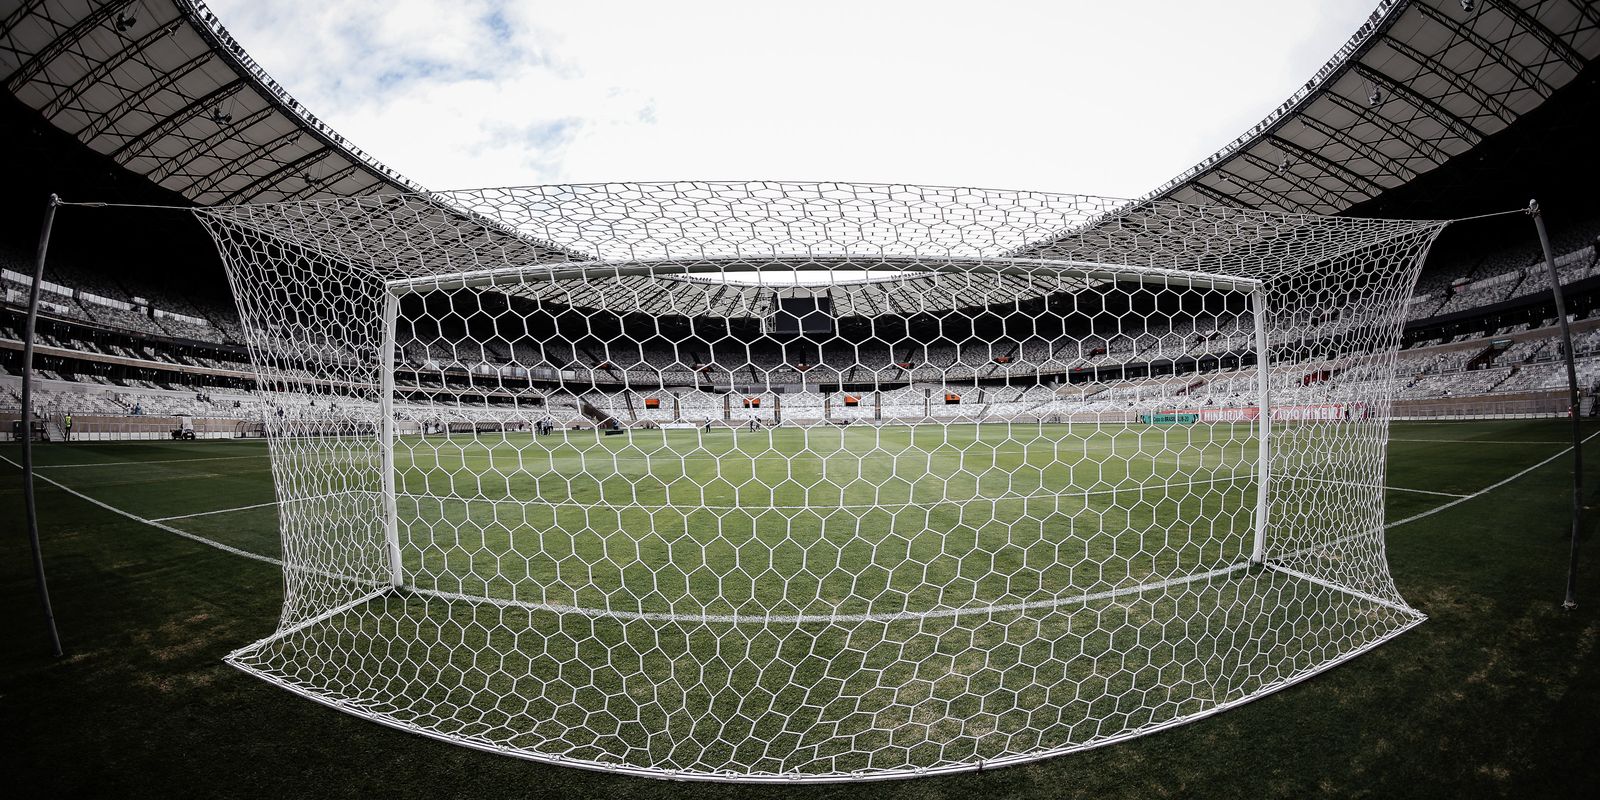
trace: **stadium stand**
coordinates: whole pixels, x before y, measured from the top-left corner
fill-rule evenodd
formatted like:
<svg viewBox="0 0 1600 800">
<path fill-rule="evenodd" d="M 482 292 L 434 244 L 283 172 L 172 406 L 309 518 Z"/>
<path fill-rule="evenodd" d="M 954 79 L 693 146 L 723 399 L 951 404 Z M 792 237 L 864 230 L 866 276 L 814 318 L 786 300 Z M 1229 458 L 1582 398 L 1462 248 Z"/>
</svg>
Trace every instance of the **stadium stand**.
<svg viewBox="0 0 1600 800">
<path fill-rule="evenodd" d="M 462 336 L 463 331 L 419 331 L 401 346 L 397 378 L 423 409 L 469 395 L 508 405 L 541 403 L 570 424 L 596 424 L 584 404 L 630 425 L 738 419 L 746 396 L 771 397 L 759 412 L 772 420 L 832 419 L 862 421 L 942 415 L 995 419 L 1112 409 L 1163 396 L 1175 405 L 1244 403 L 1248 389 L 1215 379 L 1252 346 L 1248 315 L 1189 315 L 1175 328 L 1156 315 L 1134 330 L 1111 318 L 1061 336 L 1007 331 L 978 346 L 911 334 L 890 342 L 857 327 L 822 343 L 758 344 L 731 322 L 759 319 L 773 307 L 772 288 L 685 278 L 681 290 L 643 298 L 642 285 L 622 280 L 587 286 L 553 283 L 529 291 L 528 299 L 594 309 L 626 305 L 662 319 L 730 321 L 713 337 L 686 323 L 656 330 L 547 331 L 536 340 Z M 1535 80 L 1507 81 L 1482 96 L 1498 99 L 1500 113 L 1468 95 L 1450 95 L 1462 117 L 1444 123 L 1400 100 L 1351 106 L 1340 75 L 1354 63 L 1373 75 L 1397 65 L 1363 43 L 1450 30 L 1420 4 L 1385 4 L 1344 50 L 1265 120 L 1214 155 L 1155 190 L 1149 197 L 1267 209 L 1398 217 L 1467 216 L 1525 202 L 1523 174 L 1564 174 L 1592 149 L 1597 81 L 1574 50 L 1505 50 L 1494 57 Z M 175 117 L 152 138 L 104 163 L 95 157 L 140 131 L 77 125 L 72 113 L 107 114 L 103 99 L 133 97 L 151 120 L 181 106 L 133 63 L 113 62 L 74 90 L 85 107 L 47 103 L 51 65 L 72 66 L 75 45 L 29 55 L 0 116 L 17 155 L 16 190 L 6 195 L 8 231 L 0 240 L 0 378 L 16 379 L 39 199 L 52 190 L 97 199 L 166 205 L 232 203 L 420 190 L 419 186 L 373 160 L 285 95 L 211 17 L 188 6 L 156 4 L 139 20 L 207 61 L 194 91 L 234 90 L 233 114 L 270 121 L 253 130 L 296 131 L 279 154 L 230 165 L 235 182 L 181 178 L 212 173 L 210 162 L 165 164 L 142 154 L 191 151 L 184 143 L 215 134 L 215 119 Z M 50 379 L 96 392 L 43 392 L 45 406 L 65 408 L 81 395 L 86 408 L 184 411 L 182 397 L 243 397 L 256 387 L 248 349 L 210 246 L 191 221 L 115 220 L 107 215 L 103 234 L 65 236 L 51 255 L 41 289 L 38 368 Z M 1558 395 L 1564 380 L 1547 275 L 1525 219 L 1452 246 L 1442 240 L 1417 287 L 1397 371 L 1406 382 L 1400 405 L 1480 398 L 1484 407 L 1502 407 L 1504 399 Z M 1550 226 L 1586 383 L 1592 384 L 1600 340 L 1594 306 L 1600 296 L 1600 212 L 1591 185 L 1557 191 L 1539 190 L 1560 214 Z M 810 287 L 829 301 L 836 316 L 911 320 L 931 309 L 925 283 L 914 274 Z M 282 330 L 255 345 L 298 354 L 298 374 L 314 385 L 328 366 L 358 355 L 300 330 Z M 1362 365 L 1334 365 L 1296 391 L 1324 397 L 1362 376 Z M 1428 68 L 1472 85 L 1481 78 L 1470 48 L 1462 45 Z M 970 313 L 1020 290 L 1003 280 L 992 291 L 960 299 Z M 1552 7 L 1524 9 L 1554 31 L 1583 28 Z M 1474 25 L 1489 26 L 1512 10 L 1498 6 L 1473 15 Z M 273 159 L 314 158 L 321 166 L 299 174 Z M 0 413 L 17 411 L 14 393 L 0 394 Z M 1047 252 L 1043 241 L 1018 248 L 1018 257 Z M 1351 113 L 1366 121 L 1361 126 L 1328 126 Z M 77 14 L 62 6 L 30 10 L 44 16 Z M 1339 336 L 1336 319 L 1318 327 L 1321 336 Z M 69 40 L 93 31 L 62 25 Z M 269 402 L 239 410 L 275 414 Z"/>
<path fill-rule="evenodd" d="M 1217 407 L 1250 403 L 1249 370 L 1221 382 L 1211 380 L 1203 364 L 1250 348 L 1249 315 L 1227 315 L 1226 324 L 1207 316 L 1165 328 L 1154 315 L 1142 330 L 1095 329 L 1077 336 L 1004 338 L 978 345 L 919 341 L 841 340 L 778 347 L 770 340 L 651 340 L 555 335 L 531 344 L 474 336 L 471 347 L 438 331 L 420 333 L 400 348 L 399 359 L 419 397 L 441 405 L 466 392 L 511 407 L 539 402 L 563 426 L 597 424 L 585 404 L 626 425 L 740 424 L 753 414 L 768 422 L 857 422 L 930 418 L 998 420 L 1116 412 L 1168 398 L 1174 406 Z M 248 399 L 254 379 L 235 313 L 220 305 L 178 297 L 60 259 L 42 285 L 39 363 L 45 372 L 37 412 L 92 417 L 187 415 L 221 420 L 245 420 L 276 412 L 271 404 Z M 1477 258 L 1431 266 L 1411 307 L 1407 344 L 1396 369 L 1404 381 L 1397 402 L 1544 397 L 1559 395 L 1565 381 L 1553 315 L 1502 326 L 1488 318 L 1460 327 L 1462 333 L 1434 335 L 1433 321 L 1521 300 L 1536 304 L 1548 294 L 1548 279 L 1530 241 Z M 6 302 L 0 320 L 0 367 L 8 390 L 0 396 L 0 412 L 15 415 L 23 301 L 31 282 L 22 253 L 1 249 Z M 1578 291 L 1600 268 L 1594 237 L 1598 216 L 1562 235 L 1556 261 L 1564 284 Z M 1600 382 L 1600 323 L 1586 308 L 1572 316 L 1580 378 L 1591 393 Z M 304 352 L 306 380 L 316 380 L 316 364 L 353 357 L 338 346 L 285 331 L 285 344 Z M 1278 402 L 1299 403 L 1328 399 L 1361 376 L 1350 370 Z M 744 408 L 751 393 L 771 398 L 758 409 Z M 410 410 L 418 420 L 430 416 L 426 403 Z M 946 404 L 945 394 L 960 394 L 960 402 Z M 747 303 L 760 293 L 740 290 Z"/>
</svg>

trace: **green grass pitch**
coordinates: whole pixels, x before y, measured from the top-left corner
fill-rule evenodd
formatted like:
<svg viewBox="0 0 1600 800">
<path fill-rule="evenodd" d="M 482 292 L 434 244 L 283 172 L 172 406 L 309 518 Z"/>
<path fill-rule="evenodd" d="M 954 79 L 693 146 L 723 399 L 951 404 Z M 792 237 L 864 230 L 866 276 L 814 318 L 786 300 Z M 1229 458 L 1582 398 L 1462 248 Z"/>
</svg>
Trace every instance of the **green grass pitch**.
<svg viewBox="0 0 1600 800">
<path fill-rule="evenodd" d="M 0 712 L 10 785 L 32 795 L 392 796 L 858 796 L 866 792 L 904 797 L 1236 795 L 1515 796 L 1570 794 L 1597 783 L 1600 692 L 1600 583 L 1587 555 L 1578 611 L 1559 610 L 1566 557 L 1567 461 L 1559 458 L 1481 496 L 1463 499 L 1561 452 L 1567 428 L 1557 421 L 1393 425 L 1386 514 L 1396 522 L 1452 502 L 1456 505 L 1388 532 L 1390 560 L 1401 590 L 1431 621 L 1371 653 L 1304 684 L 1199 723 L 1099 750 L 982 774 L 884 784 L 777 788 L 675 784 L 543 766 L 422 740 L 323 708 L 225 667 L 220 656 L 273 630 L 282 595 L 276 567 L 198 544 L 42 483 L 41 525 L 68 658 L 53 662 L 44 651 L 21 526 L 0 543 L 8 654 L 0 669 Z M 774 577 L 783 575 L 793 595 L 806 558 L 862 562 L 822 519 L 787 508 L 823 502 L 919 509 L 934 487 L 896 479 L 898 463 L 958 453 L 969 463 L 1005 459 L 1006 487 L 972 481 L 939 487 L 1021 535 L 1042 503 L 1071 512 L 1085 529 L 1133 504 L 1113 493 L 1070 498 L 1037 496 L 1069 471 L 1076 488 L 1166 484 L 1250 467 L 1250 443 L 1234 432 L 1198 448 L 1216 457 L 1202 470 L 1104 459 L 1089 437 L 1043 432 L 1029 452 L 1003 453 L 980 439 L 901 444 L 885 432 L 881 467 L 851 472 L 853 457 L 792 463 L 754 483 L 772 488 L 734 503 L 770 507 L 729 556 L 770 555 L 760 569 L 724 570 L 758 578 L 713 592 L 667 565 L 706 560 L 700 553 L 674 563 L 669 540 L 611 560 L 657 567 L 616 575 L 640 611 L 703 601 L 708 614 L 775 605 Z M 478 459 L 457 470 L 415 461 L 403 489 L 428 476 L 480 476 L 451 490 L 460 497 L 516 496 L 537 483 L 541 496 L 618 509 L 596 531 L 636 524 L 625 514 L 645 512 L 663 530 L 705 531 L 677 492 L 694 490 L 704 507 L 725 502 L 765 465 L 738 457 L 789 431 L 714 433 L 705 452 L 710 473 L 682 474 L 684 442 L 661 438 L 672 457 L 652 460 L 649 437 L 615 437 L 580 446 L 520 440 L 481 452 L 419 441 L 415 457 Z M 277 513 L 263 446 L 241 441 L 43 446 L 40 474 L 118 510 L 254 553 L 277 555 Z M 1111 584 L 1169 571 L 1167 566 L 1087 550 L 1092 571 L 1035 575 L 1028 549 L 1044 546 L 1022 535 L 1014 554 L 971 549 L 916 586 L 958 587 L 921 595 L 890 570 L 863 569 L 858 587 L 806 586 L 794 614 L 824 609 L 840 597 L 873 597 L 860 612 L 992 597 L 1035 598 L 1042 586 Z M 520 599 L 537 586 L 561 586 L 583 604 L 590 577 L 574 572 L 590 546 L 615 546 L 597 531 L 563 557 L 508 562 L 523 526 L 575 532 L 560 520 L 498 517 L 482 502 L 417 514 L 438 532 L 472 527 L 482 538 L 417 545 L 409 556 L 418 575 L 491 577 L 471 590 Z M 965 527 L 959 502 L 897 532 L 895 514 L 883 514 L 874 528 L 885 566 L 930 546 L 915 531 L 961 532 Z M 1247 482 L 1217 481 L 1212 517 L 1236 521 Z M 0 490 L 3 519 L 21 519 L 16 480 Z M 1245 532 L 1230 521 L 1213 538 L 1231 547 Z M 556 475 L 605 475 L 609 463 L 617 474 L 584 486 Z M 1150 507 L 1152 530 L 1184 510 Z M 494 460 L 515 457 L 523 469 L 487 468 Z M 514 476 L 506 487 L 483 483 L 497 474 Z M 784 552 L 786 538 L 807 544 Z"/>
<path fill-rule="evenodd" d="M 589 763 L 711 773 L 817 774 L 946 767 L 1065 748 L 1151 728 L 1252 694 L 1336 654 L 1370 644 L 1414 621 L 1405 613 L 1278 572 L 1250 571 L 1256 443 L 1248 426 L 1125 426 L 1022 424 L 636 431 L 622 437 L 581 430 L 550 437 L 504 434 L 407 437 L 396 449 L 404 587 L 252 651 L 240 662 L 281 680 L 429 730 Z M 357 503 L 352 526 L 307 524 L 304 548 L 326 553 L 375 516 Z M 310 440 L 301 462 L 345 466 L 339 441 Z M 319 521 L 350 503 L 341 497 L 294 505 L 299 516 Z"/>
<path fill-rule="evenodd" d="M 408 580 L 417 587 L 489 598 L 652 613 L 689 611 L 705 615 L 802 615 L 887 613 L 1035 602 L 1057 596 L 1092 593 L 1235 565 L 1250 551 L 1256 441 L 1247 426 L 1110 427 L 1031 424 L 743 429 L 635 431 L 620 437 L 575 430 L 541 438 L 523 434 L 403 438 L 396 450 L 402 549 Z"/>
</svg>

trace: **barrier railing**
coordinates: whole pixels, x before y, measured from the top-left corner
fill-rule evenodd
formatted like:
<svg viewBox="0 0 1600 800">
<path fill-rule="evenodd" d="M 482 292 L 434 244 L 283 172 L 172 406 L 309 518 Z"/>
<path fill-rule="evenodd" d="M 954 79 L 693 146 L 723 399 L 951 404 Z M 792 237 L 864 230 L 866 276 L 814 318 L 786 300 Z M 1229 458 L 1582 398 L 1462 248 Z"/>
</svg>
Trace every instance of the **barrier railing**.
<svg viewBox="0 0 1600 800">
<path fill-rule="evenodd" d="M 1460 420 L 1483 419 L 1549 418 L 1568 416 L 1569 403 L 1565 393 L 1557 391 L 1545 393 L 1520 393 L 1505 396 L 1487 395 L 1395 401 L 1391 418 L 1395 420 Z"/>
<path fill-rule="evenodd" d="M 65 423 L 65 414 L 51 413 L 34 423 L 34 436 L 36 440 L 100 441 L 167 440 L 190 437 L 182 435 L 185 430 L 193 431 L 193 439 L 217 439 L 260 438 L 264 436 L 264 426 L 260 421 L 231 418 L 192 418 L 192 423 L 186 426 L 180 417 L 133 415 L 73 415 L 70 432 Z M 19 412 L 14 411 L 0 412 L 0 441 L 18 441 Z"/>
</svg>

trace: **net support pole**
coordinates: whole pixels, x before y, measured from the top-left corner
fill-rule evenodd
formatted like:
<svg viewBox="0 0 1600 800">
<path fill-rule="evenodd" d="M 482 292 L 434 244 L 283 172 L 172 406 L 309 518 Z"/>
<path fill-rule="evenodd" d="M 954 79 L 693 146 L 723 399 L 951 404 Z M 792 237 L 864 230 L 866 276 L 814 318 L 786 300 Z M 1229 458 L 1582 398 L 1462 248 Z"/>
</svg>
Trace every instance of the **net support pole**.
<svg viewBox="0 0 1600 800">
<path fill-rule="evenodd" d="M 1251 555 L 1252 563 L 1263 564 L 1269 513 L 1269 488 L 1271 453 L 1272 412 L 1271 408 L 1267 322 L 1267 301 L 1265 287 L 1257 286 L 1251 293 L 1251 303 L 1254 320 L 1254 331 L 1257 356 L 1257 427 L 1258 431 L 1257 500 L 1254 537 Z"/>
<path fill-rule="evenodd" d="M 393 291 L 385 289 L 381 321 L 381 344 L 379 349 L 380 389 L 379 441 L 381 450 L 381 482 L 386 550 L 390 582 L 393 587 L 400 587 L 404 584 L 400 552 L 395 477 L 395 438 L 393 406 L 397 316 L 399 298 Z"/>
<path fill-rule="evenodd" d="M 1561 332 L 1568 380 L 1569 408 L 1573 446 L 1570 552 L 1563 608 L 1569 609 L 1576 608 L 1576 577 L 1579 555 L 1579 540 L 1582 529 L 1583 480 L 1582 437 L 1580 410 L 1580 393 L 1576 369 L 1573 343 L 1559 274 L 1554 261 L 1553 251 L 1545 223 L 1537 200 L 1531 200 L 1527 212 L 1533 219 L 1549 276 L 1552 294 Z"/>
<path fill-rule="evenodd" d="M 25 514 L 37 590 L 48 634 L 52 655 L 59 658 L 63 653 L 48 587 L 38 527 L 33 468 L 32 399 L 33 358 L 38 310 L 45 263 L 56 211 L 61 201 L 53 193 L 49 198 L 42 225 L 36 253 L 32 284 L 30 288 L 23 340 L 23 354 L 21 368 L 21 407 L 20 418 L 22 442 L 21 452 Z"/>
</svg>

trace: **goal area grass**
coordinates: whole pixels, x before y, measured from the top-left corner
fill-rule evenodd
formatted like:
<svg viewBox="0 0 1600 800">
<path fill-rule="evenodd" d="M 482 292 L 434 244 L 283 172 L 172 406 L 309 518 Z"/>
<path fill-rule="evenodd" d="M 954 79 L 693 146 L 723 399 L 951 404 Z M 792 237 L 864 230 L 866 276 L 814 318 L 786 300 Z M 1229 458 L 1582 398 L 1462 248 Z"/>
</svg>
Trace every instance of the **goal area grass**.
<svg viewBox="0 0 1600 800">
<path fill-rule="evenodd" d="M 395 446 L 400 537 L 406 583 L 415 588 L 515 603 L 708 617 L 800 618 L 898 614 L 1046 602 L 1065 596 L 1090 595 L 1236 565 L 1249 555 L 1257 448 L 1250 426 L 1147 427 L 1020 423 L 739 429 L 633 430 L 624 437 L 577 429 L 540 437 L 524 433 L 405 437 Z"/>
<path fill-rule="evenodd" d="M 485 754 L 404 734 L 326 709 L 227 668 L 221 656 L 275 628 L 283 589 L 278 567 L 177 536 L 177 530 L 269 558 L 278 557 L 277 512 L 265 446 L 247 441 L 49 445 L 39 449 L 41 529 L 68 658 L 55 662 L 45 654 L 23 536 L 0 541 L 10 655 L 0 667 L 0 701 L 12 784 L 31 794 L 229 795 L 562 796 L 943 796 L 1552 795 L 1595 784 L 1600 698 L 1600 580 L 1585 568 L 1576 612 L 1559 610 L 1566 560 L 1566 425 L 1556 420 L 1392 425 L 1387 499 L 1390 524 L 1442 509 L 1387 531 L 1390 562 L 1403 596 L 1431 618 L 1425 625 L 1317 678 L 1210 719 L 1108 747 L 1003 770 L 904 782 L 793 787 L 678 784 L 566 769 Z M 930 440 L 913 428 L 836 428 L 837 437 L 872 437 L 878 466 L 861 467 L 860 440 L 833 464 L 816 441 L 799 451 L 784 442 L 798 430 L 637 432 L 625 437 L 417 438 L 402 448 L 401 489 L 437 504 L 411 510 L 416 535 L 406 564 L 440 591 L 498 600 L 616 608 L 727 617 L 789 602 L 789 615 L 878 614 L 1048 599 L 1046 587 L 1069 585 L 1086 594 L 1236 561 L 1247 545 L 1249 485 L 1254 447 L 1246 432 L 1208 426 L 1125 429 L 1116 436 L 1164 436 L 1171 446 L 1139 446 L 1048 424 L 1027 437 L 951 429 Z M 1147 513 L 1150 531 L 1195 512 L 1175 505 L 1204 499 L 1213 547 L 1203 552 L 1088 536 L 1112 514 Z M 981 502 L 985 522 L 1005 526 L 1005 544 L 952 549 L 932 572 L 898 575 L 891 564 L 929 561 L 923 535 L 968 535 L 961 508 Z M 883 663 L 961 672 L 975 665 L 939 663 L 940 636 L 892 643 Z M 862 563 L 851 587 L 806 582 L 807 563 Z M 1047 540 L 1032 523 L 1044 510 L 1068 512 L 1086 535 Z M 543 518 L 489 499 L 531 493 L 557 501 Z M 592 595 L 594 569 L 616 569 L 617 596 Z M 710 546 L 692 533 L 719 523 L 721 554 L 677 549 Z M 22 518 L 16 480 L 0 496 L 0 514 Z M 537 558 L 517 539 L 530 529 L 569 540 L 544 539 Z M 1110 458 L 1110 451 L 1180 454 L 1169 462 Z M 1160 487 L 1207 480 L 1205 492 L 1164 492 Z M 1046 705 L 1052 676 L 1030 672 L 1032 680 Z M 685 536 L 656 540 L 637 531 L 677 529 Z M 1009 669 L 1049 660 L 1018 652 Z M 1082 566 L 1062 571 L 1064 541 Z M 564 513 L 607 514 L 576 526 Z M 841 537 L 845 529 L 864 532 L 867 548 Z M 997 667 L 992 677 L 1006 686 L 1019 674 Z M 622 681 L 616 695 L 635 698 L 642 689 Z M 496 655 L 487 641 L 457 652 Z M 839 596 L 875 598 L 840 608 Z M 964 480 L 960 463 L 985 465 Z M 636 739 L 652 747 L 644 718 Z M 975 636 L 954 620 L 949 635 Z"/>
<path fill-rule="evenodd" d="M 273 681 L 410 729 L 602 768 L 643 763 L 694 773 L 768 776 L 922 770 L 1072 749 L 1158 729 L 1303 678 L 1335 654 L 1366 649 L 1419 621 L 1410 608 L 1253 563 L 1256 440 L 1248 425 L 1130 427 L 1036 423 L 634 431 L 625 438 L 582 429 L 549 436 L 495 432 L 402 438 L 395 450 L 401 583 L 246 650 L 235 662 Z M 306 547 L 318 547 L 318 521 L 349 501 L 337 496 L 298 503 Z M 336 462 L 346 453 L 340 442 L 296 442 L 297 464 Z"/>
</svg>

